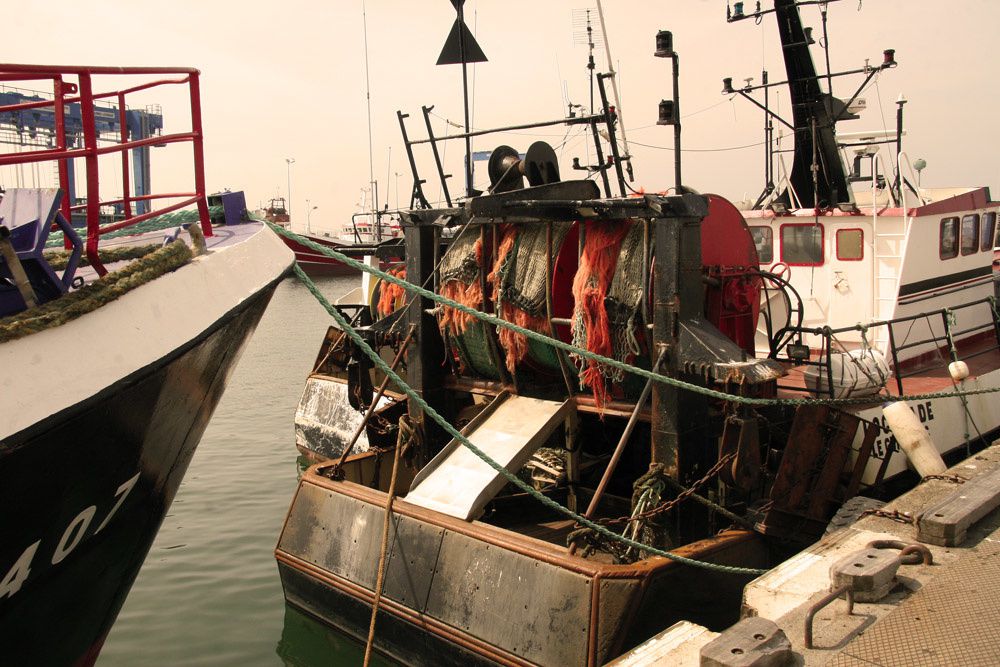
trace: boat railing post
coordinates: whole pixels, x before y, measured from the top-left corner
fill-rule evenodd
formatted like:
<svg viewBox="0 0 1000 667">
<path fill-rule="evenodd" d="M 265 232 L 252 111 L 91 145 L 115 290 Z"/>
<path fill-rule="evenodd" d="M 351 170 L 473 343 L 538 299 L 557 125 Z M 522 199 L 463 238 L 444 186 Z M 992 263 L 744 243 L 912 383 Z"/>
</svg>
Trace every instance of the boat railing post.
<svg viewBox="0 0 1000 667">
<path fill-rule="evenodd" d="M 190 74 L 188 78 L 191 108 L 193 157 L 194 167 L 195 190 L 198 201 L 197 205 L 203 233 L 207 237 L 213 236 L 213 232 L 206 197 L 205 173 L 204 164 L 204 141 L 200 103 L 200 85 L 199 76 L 196 72 Z M 289 212 L 291 204 L 289 200 Z"/>
<path fill-rule="evenodd" d="M 132 217 L 131 204 L 131 187 L 129 173 L 129 166 L 128 151 L 124 149 L 121 153 L 122 183 L 122 204 L 124 219 L 127 220 Z M 119 92 L 118 97 L 119 125 L 120 132 L 119 133 L 121 143 L 125 143 L 128 139 L 125 92 Z"/>
<path fill-rule="evenodd" d="M 447 180 L 452 175 L 444 173 L 442 162 L 433 130 L 430 119 L 430 113 L 434 107 L 422 106 L 422 110 L 430 144 L 438 173 L 441 182 L 442 190 L 448 208 L 452 206 L 449 190 L 447 184 Z"/>
<path fill-rule="evenodd" d="M 53 76 L 55 108 L 54 113 L 56 147 L 57 151 L 66 151 L 65 111 L 64 96 L 66 86 L 61 75 Z M 72 163 L 70 159 L 64 158 L 58 160 L 57 164 L 59 183 L 64 195 L 62 199 L 61 208 L 63 216 L 67 222 L 71 222 L 72 216 L 72 207 L 74 196 L 71 185 L 69 174 Z M 64 235 L 64 247 L 67 251 L 72 248 L 72 242 L 69 235 Z"/>
<path fill-rule="evenodd" d="M 894 332 L 892 321 L 886 323 L 888 334 L 889 343 L 893 364 L 893 372 L 896 378 L 898 395 L 903 395 L 903 386 L 902 382 L 901 371 L 899 364 L 898 356 Z"/>
<path fill-rule="evenodd" d="M 107 271 L 100 259 L 98 252 L 100 229 L 100 204 L 99 173 L 92 82 L 90 72 L 81 72 L 79 76 L 79 88 L 82 128 L 84 137 L 85 163 L 87 178 L 87 195 L 86 210 L 87 236 L 85 250 L 88 259 L 99 276 L 105 275 Z"/>
</svg>

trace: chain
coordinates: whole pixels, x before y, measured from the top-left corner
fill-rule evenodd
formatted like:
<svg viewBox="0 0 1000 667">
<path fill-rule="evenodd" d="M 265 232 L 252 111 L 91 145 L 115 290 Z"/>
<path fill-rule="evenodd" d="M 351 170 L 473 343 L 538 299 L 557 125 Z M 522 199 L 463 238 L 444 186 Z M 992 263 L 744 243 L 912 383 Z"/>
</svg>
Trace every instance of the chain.
<svg viewBox="0 0 1000 667">
<path fill-rule="evenodd" d="M 731 453 L 719 459 L 713 467 L 699 480 L 689 487 L 680 492 L 675 498 L 654 508 L 632 516 L 601 520 L 600 523 L 606 525 L 612 525 L 649 519 L 669 511 L 694 494 L 702 486 L 717 474 L 729 462 L 735 457 L 735 453 Z"/>
<path fill-rule="evenodd" d="M 911 513 L 894 510 L 890 511 L 879 509 L 870 509 L 862 512 L 861 516 L 869 515 L 888 519 L 906 524 L 915 525 L 915 518 Z"/>
<path fill-rule="evenodd" d="M 921 482 L 925 482 L 929 480 L 941 480 L 951 482 L 957 484 L 964 484 L 968 479 L 956 474 L 949 475 L 941 474 L 930 474 L 922 477 Z"/>
</svg>

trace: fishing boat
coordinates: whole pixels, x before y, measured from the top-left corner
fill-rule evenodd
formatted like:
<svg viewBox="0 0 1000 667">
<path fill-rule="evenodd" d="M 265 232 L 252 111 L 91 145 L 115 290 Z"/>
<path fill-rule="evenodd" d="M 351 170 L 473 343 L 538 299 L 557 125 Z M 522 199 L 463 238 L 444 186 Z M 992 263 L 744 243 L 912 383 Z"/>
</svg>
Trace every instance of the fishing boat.
<svg viewBox="0 0 1000 667">
<path fill-rule="evenodd" d="M 0 154 L 0 166 L 50 162 L 56 166 L 59 188 L 7 188 L 0 202 L 0 455 L 0 643 L 6 664 L 93 665 L 150 547 L 232 371 L 279 282 L 291 266 L 292 254 L 267 227 L 248 218 L 243 192 L 206 193 L 198 70 L 187 68 L 68 67 L 0 64 L 3 81 L 52 82 L 51 95 L 0 108 L 0 122 L 44 141 L 41 149 Z M 167 85 L 184 87 L 191 95 L 191 131 L 130 140 L 125 134 L 126 103 L 141 91 Z M 133 193 L 129 186 L 130 154 L 153 144 L 186 144 L 193 148 L 194 186 L 187 193 Z M 100 178 L 105 154 L 120 158 L 124 192 L 116 201 L 101 201 Z M 75 160 L 86 165 L 86 203 L 76 204 L 68 176 Z M 100 226 L 101 212 L 112 206 L 122 211 L 120 221 Z M 70 225 L 74 211 L 86 216 L 85 230 Z M 69 118 L 78 123 L 81 134 L 70 131 Z M 114 108 L 94 103 L 109 99 L 118 103 Z"/>
<path fill-rule="evenodd" d="M 626 182 L 628 156 L 619 151 L 617 116 L 598 74 L 599 113 L 493 129 L 498 132 L 559 125 L 588 125 L 597 159 L 592 180 L 563 180 L 553 147 L 538 141 L 525 152 L 497 145 L 489 160 L 490 188 L 443 208 L 426 205 L 411 146 L 439 139 L 410 140 L 398 112 L 419 206 L 402 214 L 407 248 L 405 279 L 364 268 L 409 294 L 364 326 L 331 305 L 337 328 L 328 335 L 317 368 L 345 385 L 363 421 L 329 458 L 303 473 L 275 552 L 286 601 L 405 664 L 602 665 L 679 621 L 720 630 L 739 620 L 745 584 L 815 540 L 863 495 L 880 502 L 922 478 L 946 472 L 942 455 L 983 446 L 999 424 L 988 408 L 994 400 L 1000 338 L 983 227 L 998 210 L 985 189 L 916 194 L 895 174 L 856 179 L 877 186 L 869 204 L 815 164 L 842 160 L 833 119 L 844 106 L 820 91 L 795 2 L 775 0 L 776 13 L 792 90 L 797 167 L 754 205 L 744 207 L 682 185 L 677 97 L 660 105 L 662 123 L 675 126 L 676 188 L 673 195 L 631 194 Z M 387 442 L 361 451 L 357 437 L 389 388 L 405 395 L 406 411 L 396 424 L 377 423 Z M 676 61 L 670 33 L 659 32 L 655 55 Z M 865 287 L 863 306 L 847 311 L 849 293 Z M 977 243 L 961 242 L 965 217 Z M 889 52 L 882 63 L 859 73 L 896 66 Z"/>
<path fill-rule="evenodd" d="M 275 197 L 270 200 L 267 207 L 263 209 L 262 213 L 264 220 L 286 228 L 290 228 L 290 216 L 284 198 L 280 197 Z"/>
<path fill-rule="evenodd" d="M 291 237 L 282 237 L 286 244 L 295 254 L 296 260 L 309 275 L 357 275 L 357 271 L 342 262 L 332 258 L 309 244 L 331 249 L 355 258 L 374 257 L 386 265 L 400 261 L 405 254 L 401 236 L 397 234 L 378 236 L 369 228 L 360 225 L 356 228 L 353 222 L 350 227 L 345 227 L 341 235 L 334 237 L 327 234 L 304 233 Z"/>
<path fill-rule="evenodd" d="M 787 82 L 770 82 L 734 90 L 731 77 L 723 80 L 724 93 L 754 100 L 765 114 L 766 171 L 763 190 L 753 205 L 741 211 L 749 226 L 768 285 L 778 287 L 766 296 L 757 337 L 758 348 L 795 366 L 784 385 L 828 396 L 929 394 L 960 388 L 979 390 L 1000 387 L 994 251 L 999 207 L 987 187 L 922 188 L 903 144 L 905 98 L 899 98 L 894 129 L 842 131 L 845 123 L 863 123 L 864 99 L 860 97 L 873 79 L 897 65 L 894 49 L 885 50 L 879 63 L 844 72 L 818 72 L 809 53 L 810 43 L 795 1 L 778 0 L 773 6 L 788 74 Z M 992 407 L 990 394 L 961 400 L 930 398 L 912 407 L 942 454 L 962 450 L 971 439 L 985 446 L 1000 436 L 1000 417 Z M 851 408 L 863 420 L 883 426 L 871 447 L 886 466 L 866 472 L 865 483 L 872 484 L 906 471 L 905 458 L 885 456 L 898 446 L 878 405 Z M 784 119 L 767 104 L 767 89 L 787 83 L 792 100 L 793 118 Z M 840 100 L 819 85 L 853 75 L 861 82 Z M 794 137 L 794 151 L 784 150 L 775 129 L 786 126 Z M 742 6 L 729 22 L 762 19 L 768 12 L 743 13 Z M 828 8 L 824 4 L 819 13 L 825 36 Z M 784 154 L 793 153 L 792 167 L 786 168 Z M 853 447 L 866 446 L 861 435 Z M 826 36 L 819 43 L 830 49 Z M 752 95 L 764 93 L 763 103 Z"/>
</svg>

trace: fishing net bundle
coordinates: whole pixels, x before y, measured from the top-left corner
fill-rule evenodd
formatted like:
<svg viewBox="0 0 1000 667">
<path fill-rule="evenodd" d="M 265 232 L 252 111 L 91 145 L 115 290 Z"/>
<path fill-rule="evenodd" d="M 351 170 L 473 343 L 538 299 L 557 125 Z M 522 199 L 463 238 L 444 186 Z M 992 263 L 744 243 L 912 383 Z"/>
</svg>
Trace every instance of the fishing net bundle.
<svg viewBox="0 0 1000 667">
<path fill-rule="evenodd" d="M 481 234 L 467 233 L 468 228 L 454 239 L 441 261 L 439 269 L 440 279 L 440 295 L 476 310 L 482 310 L 484 305 L 481 278 L 483 255 L 483 246 Z M 460 336 L 476 320 L 475 316 L 444 305 L 439 321 L 440 328 L 454 336 Z"/>
<path fill-rule="evenodd" d="M 585 221 L 583 250 L 573 285 L 574 307 L 572 333 L 572 344 L 594 353 L 628 363 L 641 351 L 635 335 L 636 316 L 641 305 L 643 280 L 642 230 L 640 224 Z M 591 390 L 600 409 L 612 398 L 609 384 L 623 381 L 623 371 L 605 366 L 594 360 L 573 356 L 579 368 L 581 386 Z"/>
<path fill-rule="evenodd" d="M 493 290 L 493 297 L 500 317 L 523 328 L 545 333 L 549 333 L 549 322 L 546 315 L 546 293 L 548 278 L 548 237 L 546 225 L 504 225 L 493 269 L 487 279 Z M 527 357 L 529 349 L 528 340 L 525 335 L 502 327 L 498 332 L 498 337 L 505 354 L 505 365 L 511 373 Z M 552 258 L 557 257 L 570 227 L 571 223 L 555 223 L 552 227 Z"/>
</svg>

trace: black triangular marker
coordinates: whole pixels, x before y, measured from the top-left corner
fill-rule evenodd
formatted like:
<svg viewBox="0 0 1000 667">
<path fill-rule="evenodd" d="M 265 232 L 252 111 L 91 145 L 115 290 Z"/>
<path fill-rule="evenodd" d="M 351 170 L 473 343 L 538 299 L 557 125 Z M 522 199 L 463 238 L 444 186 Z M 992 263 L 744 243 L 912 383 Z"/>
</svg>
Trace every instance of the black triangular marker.
<svg viewBox="0 0 1000 667">
<path fill-rule="evenodd" d="M 464 61 L 468 63 L 487 62 L 487 58 L 466 25 L 457 18 L 438 59 L 436 65 L 459 64 L 463 62 L 461 51 L 461 39 L 464 39 L 464 44 L 466 57 Z"/>
</svg>

